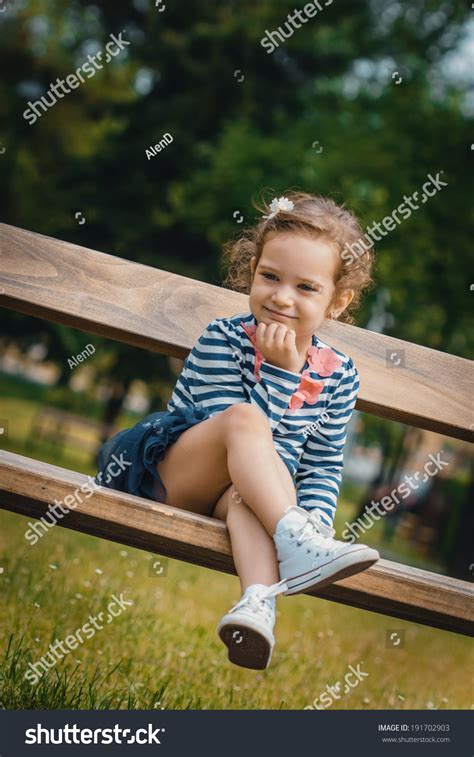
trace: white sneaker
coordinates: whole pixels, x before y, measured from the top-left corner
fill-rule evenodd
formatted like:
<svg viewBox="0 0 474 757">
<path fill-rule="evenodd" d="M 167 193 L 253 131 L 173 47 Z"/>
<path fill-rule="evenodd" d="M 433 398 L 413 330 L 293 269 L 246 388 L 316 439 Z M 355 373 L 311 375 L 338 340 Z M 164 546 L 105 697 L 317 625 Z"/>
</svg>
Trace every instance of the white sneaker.
<svg viewBox="0 0 474 757">
<path fill-rule="evenodd" d="M 324 523 L 318 510 L 310 512 L 299 506 L 289 507 L 278 523 L 273 538 L 276 546 L 279 563 L 280 578 L 288 583 L 288 589 L 282 593 L 286 595 L 298 593 L 315 586 L 321 587 L 364 570 L 380 559 L 379 553 L 374 549 L 362 544 L 350 544 L 332 538 L 335 532 L 333 528 Z"/>
<path fill-rule="evenodd" d="M 230 662 L 246 668 L 259 669 L 264 669 L 268 667 L 275 641 L 273 630 L 275 622 L 275 597 L 287 588 L 286 582 L 282 581 L 271 585 L 255 584 L 248 586 L 239 602 L 221 619 L 217 627 L 218 635 L 228 648 L 228 658 Z"/>
</svg>

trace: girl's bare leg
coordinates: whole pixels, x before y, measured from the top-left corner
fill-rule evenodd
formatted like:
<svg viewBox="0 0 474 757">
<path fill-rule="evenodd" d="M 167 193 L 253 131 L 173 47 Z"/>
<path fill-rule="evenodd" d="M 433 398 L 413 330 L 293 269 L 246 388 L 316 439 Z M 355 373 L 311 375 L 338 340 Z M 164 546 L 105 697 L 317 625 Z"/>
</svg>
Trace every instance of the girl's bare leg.
<svg viewBox="0 0 474 757">
<path fill-rule="evenodd" d="M 248 403 L 238 403 L 186 430 L 166 452 L 165 456 L 157 465 L 157 470 L 167 491 L 166 504 L 204 514 L 211 515 L 219 499 L 232 483 L 245 503 L 261 522 L 269 536 L 273 536 L 278 521 L 288 507 L 298 504 L 292 477 L 276 451 L 268 420 L 261 410 Z"/>
<path fill-rule="evenodd" d="M 267 533 L 264 527 L 254 512 L 250 510 L 239 494 L 235 487 L 231 485 L 220 498 L 213 513 L 213 517 L 226 521 L 231 540 L 234 563 L 239 577 L 242 594 L 248 586 L 257 583 L 268 585 L 275 583 L 279 580 L 279 572 L 278 563 L 274 541 Z M 286 487 L 291 497 L 293 483 L 284 463 L 281 461 L 281 471 L 282 485 Z"/>
<path fill-rule="evenodd" d="M 269 585 L 279 581 L 278 561 L 276 555 L 275 544 L 255 514 L 249 509 L 245 503 L 235 500 L 230 503 L 226 518 L 226 522 L 229 532 L 232 548 L 233 557 L 237 573 L 239 577 L 242 593 L 249 586 L 256 583 Z"/>
<path fill-rule="evenodd" d="M 243 503 L 231 505 L 226 521 L 231 541 L 233 558 L 243 594 L 248 586 L 257 583 L 268 585 L 279 582 L 279 569 L 274 541 L 267 533 L 256 515 Z"/>
</svg>

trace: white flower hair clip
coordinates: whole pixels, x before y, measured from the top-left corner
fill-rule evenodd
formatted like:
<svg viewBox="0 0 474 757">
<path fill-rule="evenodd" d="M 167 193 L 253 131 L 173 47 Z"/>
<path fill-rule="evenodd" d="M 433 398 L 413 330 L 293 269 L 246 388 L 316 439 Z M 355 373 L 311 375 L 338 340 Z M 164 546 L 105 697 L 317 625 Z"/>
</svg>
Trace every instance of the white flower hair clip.
<svg viewBox="0 0 474 757">
<path fill-rule="evenodd" d="M 282 196 L 283 197 L 273 199 L 270 205 L 271 214 L 267 215 L 264 215 L 261 217 L 271 219 L 280 211 L 286 211 L 293 210 L 294 206 L 293 202 Z"/>
</svg>

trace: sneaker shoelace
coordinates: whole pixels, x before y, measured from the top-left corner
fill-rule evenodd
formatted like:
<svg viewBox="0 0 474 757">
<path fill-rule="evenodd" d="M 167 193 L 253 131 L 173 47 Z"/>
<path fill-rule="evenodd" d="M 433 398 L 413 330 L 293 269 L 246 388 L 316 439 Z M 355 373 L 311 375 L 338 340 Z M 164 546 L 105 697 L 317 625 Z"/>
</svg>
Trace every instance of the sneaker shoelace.
<svg viewBox="0 0 474 757">
<path fill-rule="evenodd" d="M 232 607 L 229 611 L 231 613 L 242 607 L 247 607 L 253 612 L 261 612 L 263 604 L 272 614 L 274 612 L 271 604 L 267 600 L 284 592 L 288 587 L 285 579 L 283 579 L 278 582 L 269 586 L 265 589 L 257 589 L 243 596 L 236 605 Z"/>
<path fill-rule="evenodd" d="M 336 545 L 334 538 L 335 533 L 335 529 L 326 524 L 322 519 L 319 510 L 308 511 L 302 508 L 298 511 L 307 518 L 307 523 L 304 524 L 298 532 L 299 536 L 297 540 L 297 544 L 301 544 L 305 541 L 312 539 L 316 536 L 318 537 L 317 541 L 322 549 L 326 549 L 326 555 L 329 555 Z"/>
</svg>

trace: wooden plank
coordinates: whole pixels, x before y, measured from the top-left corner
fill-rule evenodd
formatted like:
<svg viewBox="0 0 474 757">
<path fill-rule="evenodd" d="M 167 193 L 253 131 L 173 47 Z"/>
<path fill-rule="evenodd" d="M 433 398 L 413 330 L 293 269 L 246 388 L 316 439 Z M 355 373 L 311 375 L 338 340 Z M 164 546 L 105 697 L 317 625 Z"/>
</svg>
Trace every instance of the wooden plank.
<svg viewBox="0 0 474 757">
<path fill-rule="evenodd" d="M 110 255 L 0 223 L 0 304 L 18 311 L 167 355 L 184 358 L 206 325 L 216 317 L 245 311 L 248 298 L 238 293 Z"/>
<path fill-rule="evenodd" d="M 18 311 L 172 356 L 184 358 L 209 322 L 216 317 L 234 315 L 248 311 L 248 296 L 239 293 L 6 225 L 0 223 L 0 304 Z M 322 339 L 352 356 L 360 372 L 361 380 L 357 409 L 464 440 L 474 441 L 474 405 L 472 399 L 474 383 L 474 362 L 353 326 L 328 321 L 317 333 Z M 405 363 L 397 366 L 387 356 L 398 354 Z"/>
<path fill-rule="evenodd" d="M 145 550 L 231 574 L 236 574 L 227 527 L 221 521 L 100 487 L 88 500 L 80 487 L 92 479 L 85 475 L 8 452 L 0 450 L 0 507 L 27 516 L 30 520 L 44 515 L 49 503 L 62 502 L 70 494 L 78 504 L 58 522 L 61 526 Z M 381 559 L 376 565 L 358 575 L 342 580 L 319 591 L 311 589 L 308 594 L 375 612 L 467 635 L 474 635 L 473 591 L 469 583 Z M 41 538 L 54 539 L 54 533 L 47 532 Z M 68 508 L 74 503 L 68 499 Z"/>
</svg>

